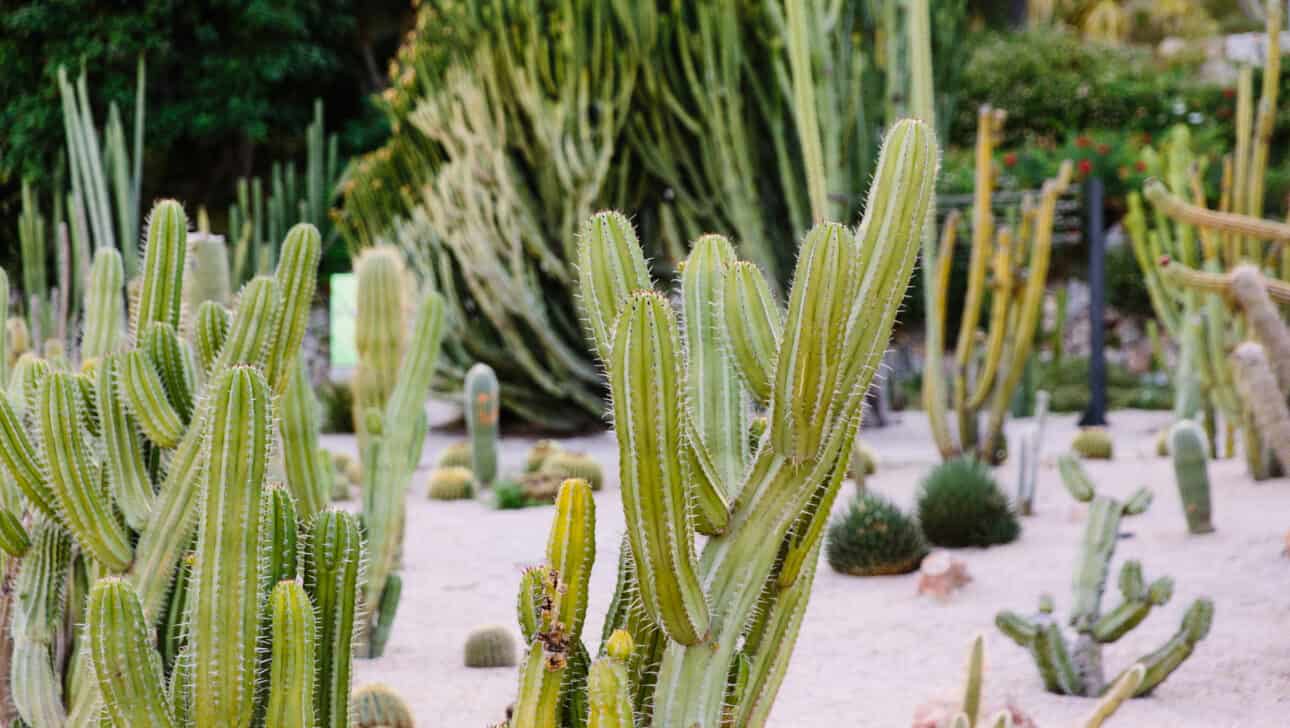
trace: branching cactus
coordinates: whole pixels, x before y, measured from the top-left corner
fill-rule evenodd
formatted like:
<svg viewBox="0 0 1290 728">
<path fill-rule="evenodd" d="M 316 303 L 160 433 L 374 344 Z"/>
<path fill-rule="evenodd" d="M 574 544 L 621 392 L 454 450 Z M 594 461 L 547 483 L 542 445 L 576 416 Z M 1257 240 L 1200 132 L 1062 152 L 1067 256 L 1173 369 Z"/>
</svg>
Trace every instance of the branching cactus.
<svg viewBox="0 0 1290 728">
<path fill-rule="evenodd" d="M 589 703 L 580 630 L 593 551 L 589 486 L 573 479 L 562 486 L 546 562 L 521 580 L 520 623 L 528 644 L 512 728 L 554 725 L 563 710 L 566 724 L 583 725 L 592 714 L 600 725 L 620 725 L 626 714 L 645 724 L 707 728 L 764 725 L 789 662 L 810 593 L 828 512 L 844 476 L 864 397 L 884 350 L 912 269 L 937 170 L 938 151 L 932 132 L 919 121 L 894 124 L 884 144 L 864 218 L 855 231 L 838 224 L 819 224 L 804 237 L 786 314 L 770 303 L 756 270 L 736 263 L 721 238 L 703 238 L 688 261 L 682 283 L 683 328 L 667 297 L 653 289 L 635 233 L 623 215 L 601 212 L 585 222 L 579 241 L 580 303 L 590 336 L 609 373 L 628 536 L 601 652 L 612 662 L 591 668 L 596 690 Z M 769 425 L 752 452 L 748 447 L 744 380 L 766 387 Z M 684 299 L 695 295 L 718 305 L 719 317 L 697 317 L 703 306 Z M 712 532 L 700 555 L 695 542 L 699 531 Z M 717 334 L 705 330 L 704 320 L 725 323 Z"/>
<path fill-rule="evenodd" d="M 498 446 L 498 434 L 500 411 L 499 387 L 496 375 L 491 367 L 483 363 L 477 363 L 467 372 L 464 384 L 464 406 L 471 451 L 471 468 L 476 481 L 482 486 L 487 487 L 495 480 L 497 474 Z"/>
<path fill-rule="evenodd" d="M 284 490 L 267 486 L 276 438 L 314 290 L 321 241 L 311 225 L 297 225 L 286 236 L 276 272 L 248 282 L 231 312 L 216 302 L 202 303 L 193 320 L 193 347 L 180 337 L 188 220 L 177 202 L 161 201 L 149 217 L 143 263 L 128 322 L 119 319 L 124 298 L 120 261 L 113 251 L 99 251 L 84 302 L 91 315 L 82 344 L 84 373 L 59 368 L 28 354 L 16 364 L 7 395 L 0 398 L 0 463 L 5 471 L 0 524 L 7 550 L 21 554 L 11 673 L 19 715 L 31 726 L 97 726 L 105 709 L 112 725 L 262 725 L 270 702 L 270 663 L 276 654 L 299 665 L 312 650 L 321 675 L 348 674 L 361 559 L 356 518 L 324 511 L 317 519 L 345 521 L 352 536 L 341 562 L 353 571 L 348 581 L 331 582 L 316 615 L 349 614 L 345 630 L 321 633 L 313 648 L 284 644 L 270 650 L 274 631 L 299 631 L 284 612 L 276 625 L 268 597 L 278 581 L 297 579 L 295 506 L 287 492 L 308 492 L 290 468 Z M 347 725 L 348 677 L 338 710 L 315 710 L 318 726 Z M 54 658 L 57 645 L 67 646 L 66 667 Z M 318 605 L 322 591 L 313 588 L 308 598 Z M 299 693 L 276 703 L 304 701 Z"/>
<path fill-rule="evenodd" d="M 1103 646 L 1117 641 L 1145 619 L 1153 607 L 1168 603 L 1173 591 L 1173 579 L 1164 576 L 1147 585 L 1139 561 L 1125 561 L 1119 575 L 1120 604 L 1104 614 L 1101 607 L 1122 517 L 1143 513 L 1150 505 L 1151 493 L 1143 487 L 1124 502 L 1097 493 L 1081 463 L 1075 456 L 1063 455 L 1058 464 L 1066 488 L 1076 500 L 1088 504 L 1088 515 L 1074 577 L 1070 625 L 1075 634 L 1073 644 L 1053 615 L 1054 605 L 1050 595 L 1042 595 L 1038 613 L 1030 617 L 1007 611 L 997 614 L 996 625 L 1003 633 L 1032 654 L 1048 692 L 1089 697 L 1102 695 L 1111 684 L 1106 679 L 1102 662 Z M 1145 673 L 1133 696 L 1146 696 L 1184 662 L 1209 631 L 1214 609 L 1212 600 L 1201 598 L 1191 603 L 1176 634 L 1159 649 L 1138 659 Z"/>
</svg>

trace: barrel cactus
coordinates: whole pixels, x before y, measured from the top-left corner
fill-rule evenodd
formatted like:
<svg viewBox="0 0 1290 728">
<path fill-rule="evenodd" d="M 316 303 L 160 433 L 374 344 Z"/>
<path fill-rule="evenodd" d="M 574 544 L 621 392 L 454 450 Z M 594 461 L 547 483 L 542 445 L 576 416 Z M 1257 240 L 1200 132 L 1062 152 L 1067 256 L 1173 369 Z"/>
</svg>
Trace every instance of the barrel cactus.
<svg viewBox="0 0 1290 728">
<path fill-rule="evenodd" d="M 458 441 L 447 446 L 438 455 L 436 462 L 439 467 L 463 467 L 469 470 L 472 466 L 472 455 L 471 446 L 468 441 Z"/>
<path fill-rule="evenodd" d="M 1111 459 L 1113 455 L 1113 441 L 1108 431 L 1103 428 L 1082 428 L 1072 441 L 1071 450 L 1082 458 L 1089 459 Z"/>
<path fill-rule="evenodd" d="M 960 458 L 937 465 L 920 484 L 917 506 L 918 520 L 929 542 L 946 548 L 979 547 L 1008 543 L 1016 539 L 1020 532 L 1020 525 L 1006 495 L 1000 490 L 987 464 L 973 458 Z"/>
<path fill-rule="evenodd" d="M 544 439 L 535 442 L 526 455 L 524 468 L 524 472 L 529 473 L 537 472 L 543 465 L 548 457 L 563 450 L 557 441 L 548 439 Z"/>
<path fill-rule="evenodd" d="M 427 497 L 434 500 L 454 500 L 471 498 L 474 485 L 474 478 L 471 471 L 463 467 L 439 467 L 430 471 L 427 476 Z"/>
<path fill-rule="evenodd" d="M 381 683 L 372 683 L 355 690 L 352 701 L 354 716 L 352 724 L 353 728 L 413 728 L 416 722 L 411 710 L 401 696 L 391 688 Z"/>
<path fill-rule="evenodd" d="M 471 632 L 466 641 L 464 651 L 465 666 L 475 668 L 512 667 L 516 665 L 516 641 L 511 629 L 503 626 L 481 627 Z"/>
<path fill-rule="evenodd" d="M 562 451 L 548 454 L 538 472 L 564 480 L 570 478 L 577 478 L 585 480 L 591 485 L 592 489 L 598 491 L 604 486 L 604 474 L 601 465 L 588 454 Z"/>
<path fill-rule="evenodd" d="M 830 524 L 826 537 L 825 549 L 829 565 L 840 573 L 857 576 L 869 576 L 903 574 L 916 570 L 927 551 L 926 543 L 917 524 L 886 498 L 875 493 L 866 492 L 858 495 L 844 512 Z"/>
</svg>

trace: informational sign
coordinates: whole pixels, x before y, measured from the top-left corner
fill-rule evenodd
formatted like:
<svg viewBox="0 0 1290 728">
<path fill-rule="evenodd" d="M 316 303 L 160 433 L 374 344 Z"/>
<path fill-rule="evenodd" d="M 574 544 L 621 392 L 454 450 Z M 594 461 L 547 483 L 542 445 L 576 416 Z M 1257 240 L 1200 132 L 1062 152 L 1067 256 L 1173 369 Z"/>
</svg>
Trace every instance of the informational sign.
<svg viewBox="0 0 1290 728">
<path fill-rule="evenodd" d="M 355 345 L 355 325 L 357 310 L 357 290 L 355 274 L 350 273 L 330 275 L 330 294 L 329 307 L 330 329 L 330 362 L 333 370 L 347 370 L 356 366 L 357 356 Z"/>
</svg>

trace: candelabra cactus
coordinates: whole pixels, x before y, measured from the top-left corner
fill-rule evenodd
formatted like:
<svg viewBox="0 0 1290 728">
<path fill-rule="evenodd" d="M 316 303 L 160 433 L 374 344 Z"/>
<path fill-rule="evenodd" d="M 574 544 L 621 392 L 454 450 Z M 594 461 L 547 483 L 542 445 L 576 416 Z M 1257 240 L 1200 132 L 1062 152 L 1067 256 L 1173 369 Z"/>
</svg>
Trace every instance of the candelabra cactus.
<svg viewBox="0 0 1290 728">
<path fill-rule="evenodd" d="M 1150 505 L 1151 493 L 1143 487 L 1124 502 L 1097 493 L 1078 459 L 1066 454 L 1058 460 L 1065 487 L 1077 501 L 1089 504 L 1080 557 L 1076 565 L 1070 624 L 1075 633 L 1073 646 L 1053 615 L 1054 607 L 1051 596 L 1041 596 L 1039 612 L 1031 618 L 1007 611 L 997 614 L 996 625 L 1003 633 L 1030 652 L 1037 665 L 1046 689 L 1054 693 L 1089 697 L 1101 695 L 1108 687 L 1102 664 L 1102 646 L 1117 641 L 1146 618 L 1153 607 L 1168 603 L 1173 591 L 1173 580 L 1165 576 L 1147 585 L 1139 561 L 1126 561 L 1120 570 L 1119 585 L 1122 602 L 1106 614 L 1100 610 L 1122 517 L 1143 513 Z M 1190 656 L 1198 642 L 1208 634 L 1214 608 L 1211 600 L 1202 597 L 1191 604 L 1177 633 L 1164 646 L 1138 660 L 1144 671 L 1143 680 L 1133 692 L 1134 697 L 1149 694 Z"/>
<path fill-rule="evenodd" d="M 6 510 L 2 525 L 7 549 L 21 554 L 11 682 L 21 687 L 15 703 L 29 726 L 96 726 L 103 710 L 114 725 L 289 725 L 264 716 L 271 704 L 296 716 L 309 680 L 298 669 L 309 662 L 347 674 L 352 626 L 324 634 L 311 646 L 276 641 L 273 632 L 312 632 L 268 598 L 276 582 L 296 580 L 294 505 L 286 492 L 302 488 L 288 468 L 286 490 L 267 486 L 272 442 L 294 370 L 316 274 L 321 242 L 311 225 L 296 226 L 285 237 L 277 270 L 246 285 L 233 313 L 210 301 L 196 311 L 193 346 L 179 338 L 188 223 L 177 202 L 158 202 L 148 221 L 142 273 L 132 303 L 128 337 L 120 335 L 121 263 L 115 251 L 100 250 L 87 289 L 86 310 L 103 309 L 86 323 L 84 373 L 75 374 L 28 355 L 15 366 L 8 397 L 0 397 L 0 462 L 30 512 L 30 545 L 24 548 L 18 510 Z M 291 598 L 297 612 L 355 614 L 360 539 L 354 517 L 324 511 L 315 519 L 349 523 L 351 579 L 331 586 L 327 602 L 311 587 L 307 603 Z M 320 726 L 342 726 L 347 719 L 348 676 L 338 710 L 315 711 Z M 65 676 L 51 651 L 56 644 L 69 645 Z M 257 675 L 281 674 L 282 678 L 257 686 Z M 270 667 L 277 658 L 291 663 L 275 674 Z M 70 629 L 81 622 L 91 625 L 84 633 Z M 5 509 L 23 507 L 5 497 Z"/>
<path fill-rule="evenodd" d="M 486 364 L 478 363 L 467 372 L 464 385 L 466 419 L 471 449 L 471 468 L 477 482 L 486 488 L 495 480 L 497 473 L 498 447 L 498 434 L 500 411 L 498 381 L 493 369 Z"/>
<path fill-rule="evenodd" d="M 728 327 L 718 335 L 734 338 L 780 330 L 780 343 L 740 341 L 712 352 L 771 352 L 767 358 L 734 363 L 734 369 L 708 367 L 701 352 L 681 344 L 682 330 L 667 298 L 653 290 L 634 231 L 622 215 L 601 212 L 586 222 L 579 240 L 581 307 L 592 340 L 609 370 L 627 533 L 616 596 L 606 623 L 606 640 L 622 658 L 620 629 L 638 646 L 624 664 L 629 689 L 613 688 L 618 716 L 634 714 L 661 726 L 764 725 L 793 648 L 815 573 L 825 520 L 843 478 L 867 389 L 885 346 L 912 269 L 937 169 L 937 148 L 930 129 L 918 121 L 894 124 L 885 142 L 864 219 L 854 232 L 839 224 L 818 224 L 804 238 L 784 320 L 771 327 Z M 520 621 L 527 643 L 512 728 L 552 725 L 563 709 L 581 723 L 589 713 L 582 674 L 588 669 L 580 632 L 587 599 L 586 578 L 594 557 L 590 487 L 572 479 L 562 486 L 545 565 L 526 574 L 521 584 Z M 730 387 L 743 389 L 737 371 L 761 372 L 768 384 L 768 428 L 754 452 L 749 451 L 743 414 L 722 415 Z M 725 254 L 728 243 L 714 237 L 696 248 L 695 268 L 706 278 L 682 289 L 712 301 L 734 283 L 714 279 L 749 274 Z M 727 459 L 740 463 L 739 476 L 727 482 L 720 467 L 701 471 L 691 465 Z M 719 305 L 725 322 L 745 315 L 733 296 Z M 698 531 L 711 532 L 701 560 L 694 546 Z M 614 711 L 597 709 L 597 721 Z"/>
<path fill-rule="evenodd" d="M 1037 200 L 1026 196 L 1017 228 L 995 225 L 992 198 L 998 177 L 993 167 L 993 151 L 1002 130 L 1006 114 L 986 106 L 979 111 L 976 156 L 975 196 L 972 215 L 972 238 L 967 291 L 953 362 L 953 401 L 958 427 L 957 440 L 950 431 L 946 410 L 948 403 L 939 341 L 947 326 L 950 276 L 959 218 L 956 213 L 947 218 L 935 260 L 933 305 L 927 318 L 933 330 L 923 382 L 923 398 L 937 446 L 945 460 L 966 453 L 996 465 L 1007 453 L 1002 441 L 1004 421 L 1034 345 L 1048 273 L 1057 200 L 1068 189 L 1072 171 L 1070 161 L 1063 163 L 1057 176 L 1045 182 Z M 976 344 L 987 287 L 992 294 L 984 350 Z M 984 432 L 980 430 L 980 411 L 989 405 Z"/>
</svg>

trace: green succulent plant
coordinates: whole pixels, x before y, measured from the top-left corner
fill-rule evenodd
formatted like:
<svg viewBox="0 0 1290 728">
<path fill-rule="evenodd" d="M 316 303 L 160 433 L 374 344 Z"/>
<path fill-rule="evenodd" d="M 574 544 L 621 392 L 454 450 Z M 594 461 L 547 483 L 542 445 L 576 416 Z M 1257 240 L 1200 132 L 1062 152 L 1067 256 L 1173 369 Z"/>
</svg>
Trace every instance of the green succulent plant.
<svg viewBox="0 0 1290 728">
<path fill-rule="evenodd" d="M 927 551 L 926 542 L 918 525 L 894 504 L 883 496 L 870 492 L 864 492 L 857 495 L 844 512 L 834 519 L 827 530 L 825 550 L 829 565 L 837 572 L 857 576 L 869 576 L 902 574 L 916 570 Z"/>
<path fill-rule="evenodd" d="M 511 667 L 516 666 L 517 642 L 511 628 L 500 626 L 489 626 L 476 629 L 470 633 L 465 644 L 464 655 L 465 666 L 475 668 Z"/>
<path fill-rule="evenodd" d="M 1113 457 L 1114 444 L 1109 432 L 1103 428 L 1082 428 L 1072 441 L 1071 450 L 1082 458 L 1089 459 L 1109 459 Z"/>
<path fill-rule="evenodd" d="M 984 462 L 971 458 L 960 458 L 937 465 L 921 482 L 917 502 L 918 520 L 928 541 L 936 546 L 955 548 L 976 546 L 983 547 L 1012 542 L 1020 534 L 1020 524 L 1007 497 L 997 484 L 989 468 Z"/>
<path fill-rule="evenodd" d="M 453 500 L 466 499 L 472 496 L 475 481 L 471 471 L 463 467 L 439 467 L 430 471 L 427 477 L 427 497 L 434 500 Z"/>
</svg>

